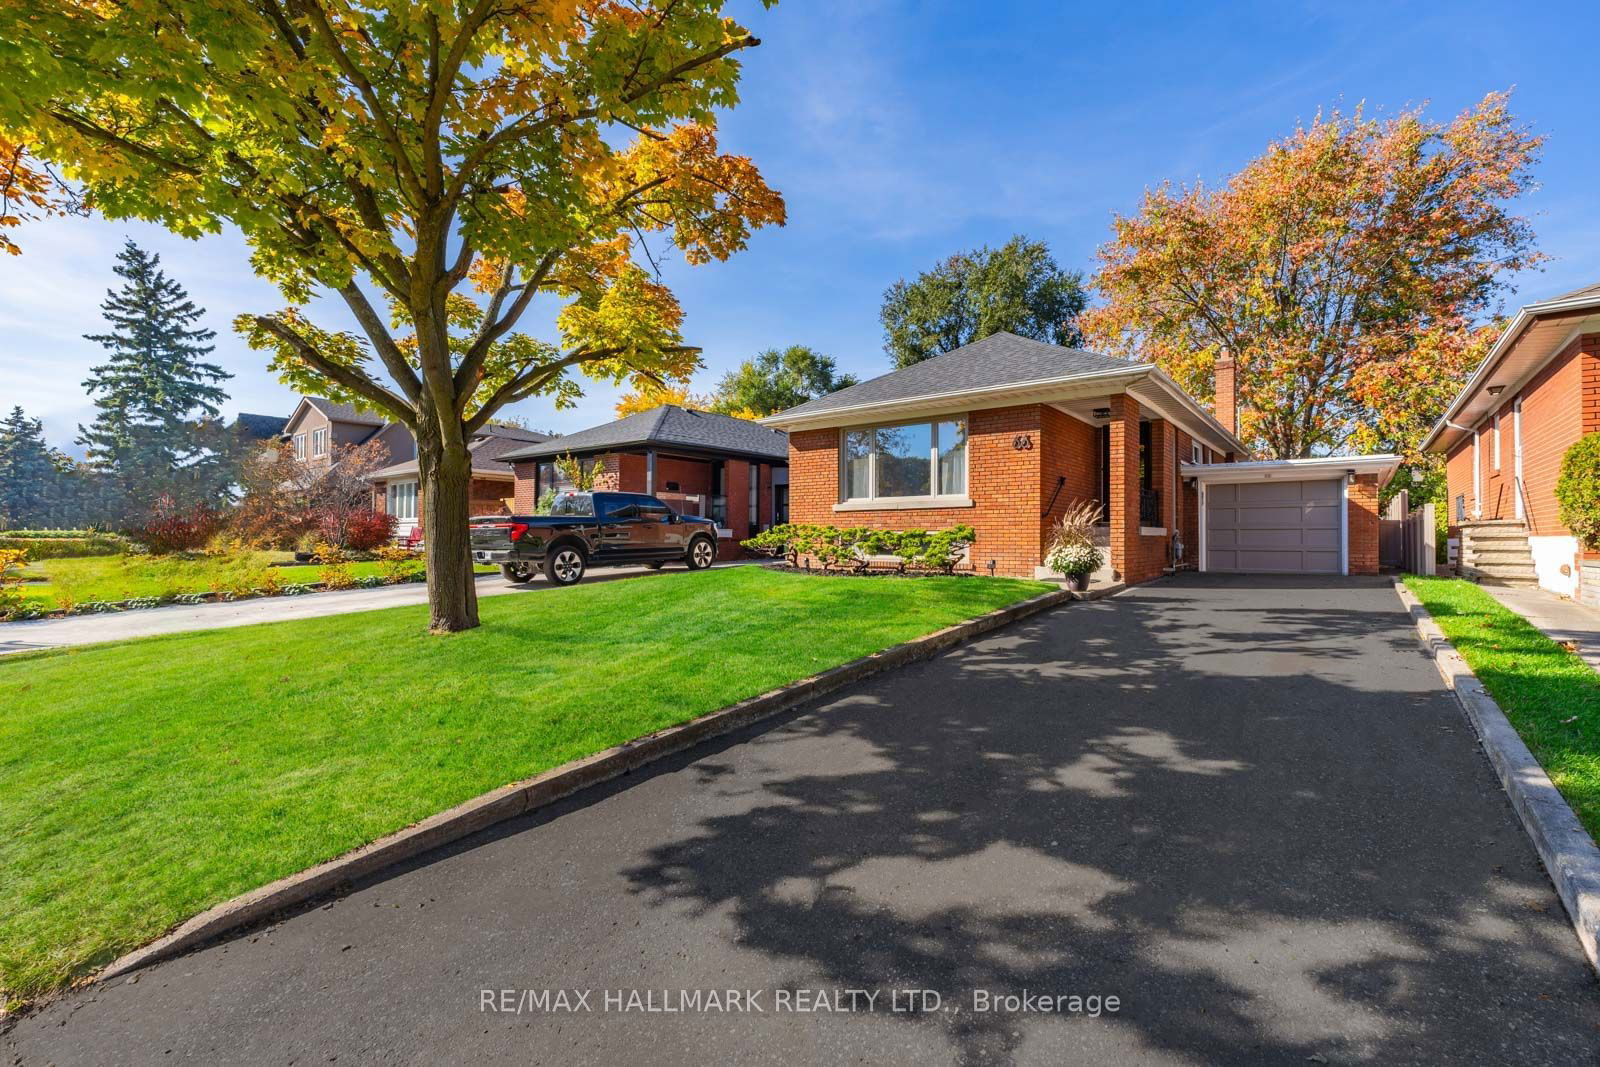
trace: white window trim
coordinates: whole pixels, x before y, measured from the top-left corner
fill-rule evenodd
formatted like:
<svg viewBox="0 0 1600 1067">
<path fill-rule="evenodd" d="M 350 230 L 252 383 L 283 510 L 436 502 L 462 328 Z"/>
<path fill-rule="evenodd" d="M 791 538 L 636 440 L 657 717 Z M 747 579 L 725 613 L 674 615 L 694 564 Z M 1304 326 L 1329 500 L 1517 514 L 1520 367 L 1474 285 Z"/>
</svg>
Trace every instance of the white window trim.
<svg viewBox="0 0 1600 1067">
<path fill-rule="evenodd" d="M 417 493 L 418 481 L 396 481 L 387 484 L 385 495 L 385 508 L 388 513 L 394 515 L 398 522 L 415 522 L 417 518 Z M 396 490 L 409 489 L 409 515 L 402 515 L 396 508 Z"/>
<path fill-rule="evenodd" d="M 1482 513 L 1481 506 L 1482 491 L 1480 430 L 1474 428 L 1472 443 L 1473 477 L 1473 502 L 1472 513 L 1475 518 L 1480 517 Z"/>
<path fill-rule="evenodd" d="M 952 415 L 841 427 L 837 439 L 839 501 L 832 506 L 834 511 L 896 510 L 947 507 L 972 507 L 973 503 L 970 497 L 970 425 L 966 413 Z M 962 481 L 967 493 L 877 497 L 877 451 L 875 446 L 869 454 L 868 473 L 868 495 L 864 497 L 848 497 L 848 462 L 846 444 L 847 434 L 888 429 L 902 426 L 925 425 L 930 426 L 930 483 L 940 475 L 938 425 L 952 422 L 961 423 L 965 438 L 961 455 Z"/>
<path fill-rule="evenodd" d="M 1517 519 L 1525 519 L 1523 496 L 1524 474 L 1524 463 L 1522 429 L 1522 397 L 1518 395 L 1513 404 L 1513 456 L 1514 494 L 1514 514 Z"/>
<path fill-rule="evenodd" d="M 294 455 L 296 459 L 305 459 L 307 454 L 307 447 L 306 436 L 303 432 L 293 435 L 292 442 Z"/>
<path fill-rule="evenodd" d="M 1197 442 L 1191 442 L 1191 462 L 1196 465 L 1203 464 L 1203 447 Z"/>
<path fill-rule="evenodd" d="M 317 457 L 327 455 L 329 450 L 329 428 L 324 427 L 315 429 L 311 433 L 311 448 L 313 457 Z"/>
</svg>

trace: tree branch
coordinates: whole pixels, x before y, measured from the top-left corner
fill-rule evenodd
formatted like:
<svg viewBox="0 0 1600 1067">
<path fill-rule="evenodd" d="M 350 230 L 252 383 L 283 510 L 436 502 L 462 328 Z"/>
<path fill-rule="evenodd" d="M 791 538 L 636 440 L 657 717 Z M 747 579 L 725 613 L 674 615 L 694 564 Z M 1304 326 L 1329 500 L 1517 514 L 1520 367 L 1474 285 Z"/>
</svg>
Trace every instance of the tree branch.
<svg viewBox="0 0 1600 1067">
<path fill-rule="evenodd" d="M 326 359 L 307 341 L 295 331 L 279 320 L 270 316 L 257 315 L 252 318 L 259 327 L 288 344 L 302 360 L 315 370 L 387 411 L 406 426 L 415 429 L 415 413 L 407 403 L 357 368 L 344 366 Z"/>
<path fill-rule="evenodd" d="M 420 396 L 421 383 L 390 334 L 384 322 L 355 282 L 351 281 L 338 290 L 371 341 L 386 369 L 410 401 L 415 404 Z"/>
<path fill-rule="evenodd" d="M 383 107 L 372 85 L 340 45 L 323 9 L 316 0 L 297 0 L 312 19 L 319 34 L 340 68 L 359 91 L 391 152 L 402 178 L 402 183 L 408 185 L 414 198 L 413 206 L 421 210 L 428 198 L 404 146 L 397 128 Z"/>
</svg>

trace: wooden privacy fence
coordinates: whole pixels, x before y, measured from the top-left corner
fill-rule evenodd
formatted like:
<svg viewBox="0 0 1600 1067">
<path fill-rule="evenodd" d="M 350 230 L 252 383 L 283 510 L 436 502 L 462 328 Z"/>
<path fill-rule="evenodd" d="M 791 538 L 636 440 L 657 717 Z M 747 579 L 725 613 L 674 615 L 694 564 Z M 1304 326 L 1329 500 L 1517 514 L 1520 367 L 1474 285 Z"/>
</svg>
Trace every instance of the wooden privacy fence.
<svg viewBox="0 0 1600 1067">
<path fill-rule="evenodd" d="M 1396 568 L 1415 574 L 1430 575 L 1436 573 L 1436 548 L 1435 503 L 1426 503 L 1413 510 L 1409 508 L 1409 493 L 1402 489 L 1391 499 L 1379 524 L 1379 554 L 1381 567 Z"/>
</svg>

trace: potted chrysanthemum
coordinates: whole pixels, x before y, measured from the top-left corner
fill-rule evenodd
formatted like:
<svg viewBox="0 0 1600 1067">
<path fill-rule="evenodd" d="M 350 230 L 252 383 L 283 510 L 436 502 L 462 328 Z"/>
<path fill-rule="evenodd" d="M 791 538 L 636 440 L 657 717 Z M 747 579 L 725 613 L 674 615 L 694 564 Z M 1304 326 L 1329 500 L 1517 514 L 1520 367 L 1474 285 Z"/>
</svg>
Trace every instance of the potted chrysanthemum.
<svg viewBox="0 0 1600 1067">
<path fill-rule="evenodd" d="M 1104 555 L 1093 539 L 1094 526 L 1099 522 L 1101 512 L 1099 506 L 1090 502 L 1081 502 L 1068 510 L 1058 522 L 1044 561 L 1046 568 L 1065 576 L 1069 590 L 1082 591 L 1087 588 L 1089 574 L 1099 569 L 1104 563 Z"/>
</svg>

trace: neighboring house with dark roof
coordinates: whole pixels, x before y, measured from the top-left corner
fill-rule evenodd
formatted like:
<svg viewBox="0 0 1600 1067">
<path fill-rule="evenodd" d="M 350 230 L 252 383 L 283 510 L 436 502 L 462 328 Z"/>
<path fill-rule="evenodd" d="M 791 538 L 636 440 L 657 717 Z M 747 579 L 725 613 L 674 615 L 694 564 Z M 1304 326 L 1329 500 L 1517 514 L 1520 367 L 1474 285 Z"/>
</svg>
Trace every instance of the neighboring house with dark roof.
<svg viewBox="0 0 1600 1067">
<path fill-rule="evenodd" d="M 250 413 L 240 413 L 233 424 L 232 429 L 239 438 L 248 441 L 275 442 L 281 439 L 288 421 L 285 417 Z"/>
<path fill-rule="evenodd" d="M 1392 456 L 1236 463 L 1249 454 L 1236 435 L 1234 368 L 1230 360 L 1219 361 L 1215 416 L 1156 366 L 1000 333 L 760 420 L 789 434 L 790 511 L 795 522 L 897 529 L 943 529 L 967 523 L 977 532 L 966 566 L 981 573 L 1041 578 L 1051 532 L 1067 509 L 1082 500 L 1099 505 L 1106 520 L 1103 536 L 1113 574 L 1128 583 L 1147 581 L 1179 566 L 1222 571 L 1376 573 L 1378 569 L 1378 490 L 1398 464 Z"/>
<path fill-rule="evenodd" d="M 1559 519 L 1555 490 L 1564 453 L 1583 435 L 1600 431 L 1600 283 L 1521 307 L 1424 443 L 1423 450 L 1446 456 L 1450 537 L 1465 574 L 1489 581 L 1537 586 L 1600 607 L 1600 553 L 1584 549 Z"/>
<path fill-rule="evenodd" d="M 504 425 L 489 424 L 472 434 L 467 444 L 472 456 L 471 479 L 469 486 L 469 513 L 475 515 L 508 513 L 513 495 L 515 476 L 512 464 L 501 458 L 507 453 L 551 440 L 549 435 Z M 413 457 L 376 471 L 370 478 L 375 488 L 375 510 L 397 515 L 397 533 L 403 537 L 421 526 L 420 471 L 412 447 Z"/>
<path fill-rule="evenodd" d="M 499 456 L 515 470 L 515 513 L 532 513 L 547 490 L 572 488 L 555 461 L 568 454 L 588 466 L 598 462 L 603 469 L 596 486 L 601 489 L 654 494 L 680 513 L 710 517 L 718 524 L 722 559 L 739 555 L 738 542 L 771 525 L 788 520 L 788 445 L 785 433 L 742 419 L 667 404 L 571 434 L 510 450 Z"/>
<path fill-rule="evenodd" d="M 318 397 L 307 396 L 300 399 L 282 431 L 282 437 L 292 445 L 295 458 L 314 468 L 331 466 L 337 448 L 364 444 L 374 440 L 382 441 L 387 448 L 390 462 L 401 462 L 415 457 L 415 443 L 408 429 L 378 414 Z"/>
</svg>

